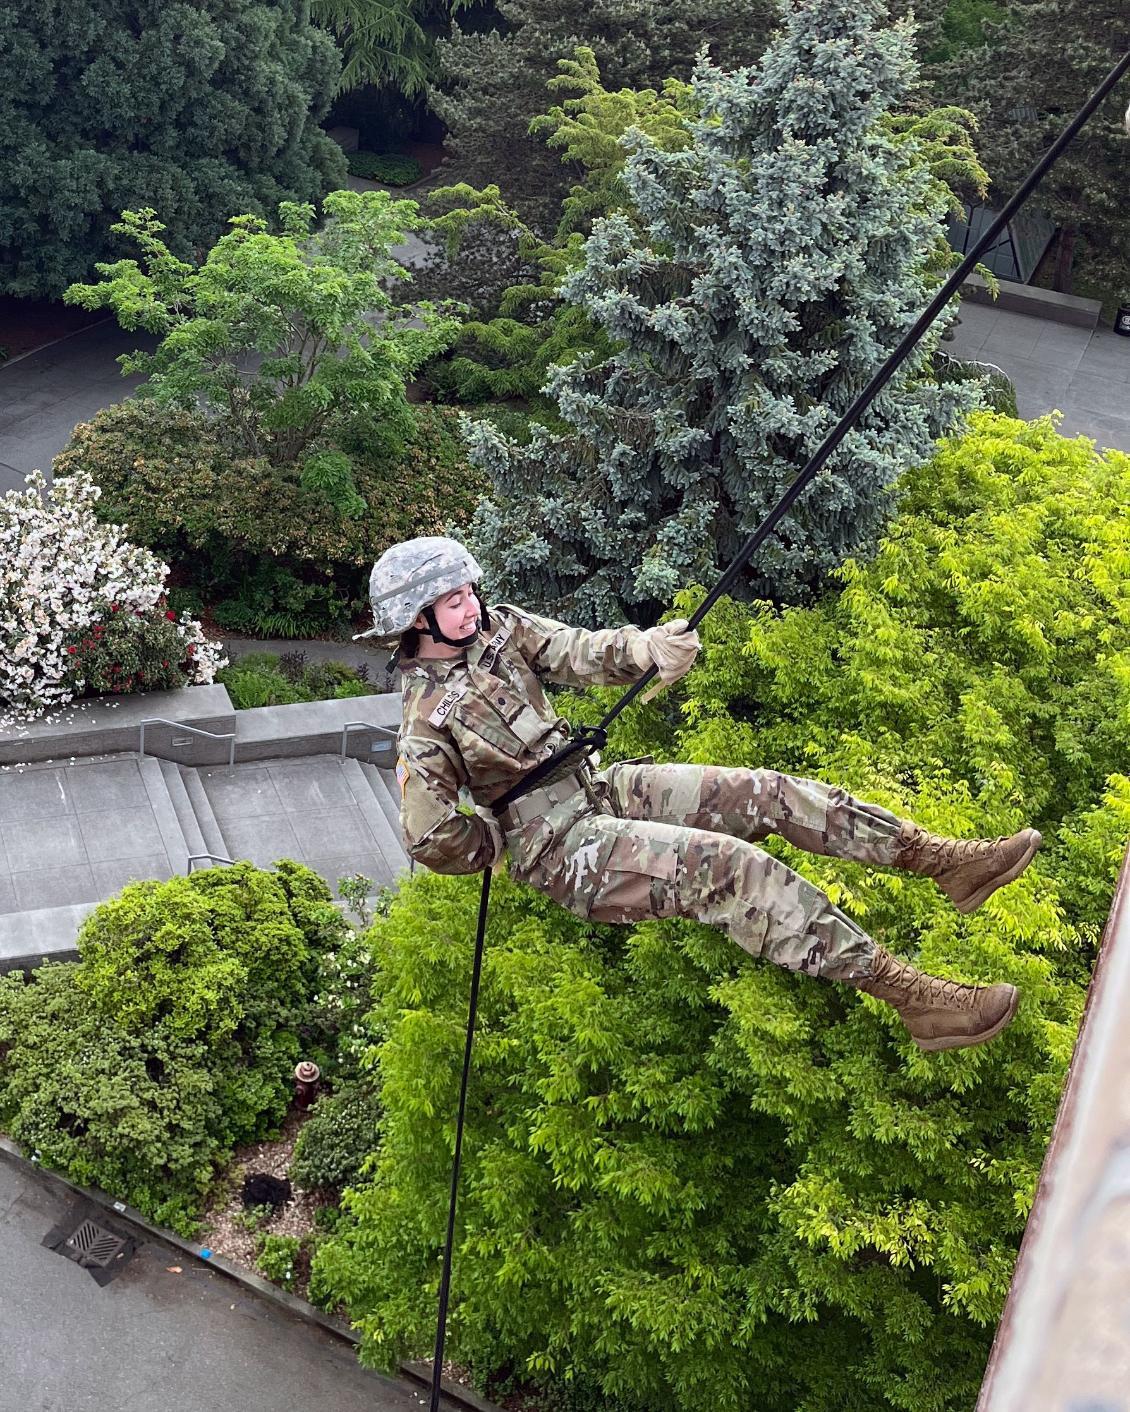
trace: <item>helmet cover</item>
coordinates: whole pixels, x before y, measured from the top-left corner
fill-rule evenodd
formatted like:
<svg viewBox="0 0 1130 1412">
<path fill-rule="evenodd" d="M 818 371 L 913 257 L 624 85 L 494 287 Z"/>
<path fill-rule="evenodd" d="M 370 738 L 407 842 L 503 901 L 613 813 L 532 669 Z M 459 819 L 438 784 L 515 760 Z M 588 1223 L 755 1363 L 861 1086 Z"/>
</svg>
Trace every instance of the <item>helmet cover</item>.
<svg viewBox="0 0 1130 1412">
<path fill-rule="evenodd" d="M 370 576 L 369 594 L 374 617 L 373 628 L 354 637 L 373 637 L 393 641 L 410 628 L 422 611 L 441 597 L 467 583 L 475 584 L 483 577 L 479 564 L 466 548 L 451 538 L 426 535 L 391 546 L 375 563 Z"/>
</svg>

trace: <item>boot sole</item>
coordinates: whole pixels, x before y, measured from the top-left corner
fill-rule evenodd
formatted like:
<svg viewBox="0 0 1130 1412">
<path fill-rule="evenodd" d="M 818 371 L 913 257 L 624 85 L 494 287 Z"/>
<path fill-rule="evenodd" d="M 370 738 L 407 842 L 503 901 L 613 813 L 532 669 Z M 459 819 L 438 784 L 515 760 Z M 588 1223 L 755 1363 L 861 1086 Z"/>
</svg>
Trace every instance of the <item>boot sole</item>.
<svg viewBox="0 0 1130 1412">
<path fill-rule="evenodd" d="M 987 1042 L 1001 1033 L 1014 1019 L 1018 1009 L 1019 993 L 1015 987 L 1011 987 L 1012 993 L 1011 1002 L 1007 1011 L 993 1026 L 974 1035 L 960 1036 L 945 1036 L 923 1041 L 912 1036 L 919 1049 L 926 1052 L 934 1052 L 956 1048 L 971 1047 Z"/>
<path fill-rule="evenodd" d="M 1026 831 L 1032 836 L 1026 849 L 1010 869 L 988 881 L 976 892 L 959 902 L 951 898 L 957 910 L 963 914 L 968 914 L 975 910 L 997 890 L 1015 880 L 1026 868 L 1042 845 L 1042 836 L 1036 829 Z"/>
</svg>

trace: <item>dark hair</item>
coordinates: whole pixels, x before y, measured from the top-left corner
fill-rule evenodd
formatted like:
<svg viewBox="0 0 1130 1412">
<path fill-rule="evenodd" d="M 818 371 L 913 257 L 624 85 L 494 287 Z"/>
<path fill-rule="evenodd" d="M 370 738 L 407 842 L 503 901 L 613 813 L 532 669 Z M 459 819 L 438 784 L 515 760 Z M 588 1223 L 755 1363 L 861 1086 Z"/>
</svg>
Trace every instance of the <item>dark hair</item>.
<svg viewBox="0 0 1130 1412">
<path fill-rule="evenodd" d="M 415 658 L 419 650 L 420 634 L 416 628 L 412 627 L 401 634 L 396 654 L 397 660 L 410 660 Z"/>
</svg>

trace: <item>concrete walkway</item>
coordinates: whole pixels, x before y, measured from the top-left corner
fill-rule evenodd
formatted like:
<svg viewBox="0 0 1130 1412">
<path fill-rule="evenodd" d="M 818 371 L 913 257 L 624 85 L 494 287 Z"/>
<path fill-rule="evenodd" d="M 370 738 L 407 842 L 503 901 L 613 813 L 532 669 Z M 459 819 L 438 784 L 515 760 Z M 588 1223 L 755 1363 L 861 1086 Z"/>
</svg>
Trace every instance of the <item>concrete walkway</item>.
<svg viewBox="0 0 1130 1412">
<path fill-rule="evenodd" d="M 49 1231 L 73 1214 L 76 1224 L 84 1213 L 79 1198 L 66 1198 L 0 1161 L 0 1277 L 4 1290 L 3 1338 L 0 1342 L 0 1412 L 229 1412 L 311 1412 L 418 1412 L 428 1399 L 421 1389 L 361 1368 L 352 1349 L 332 1335 L 249 1294 L 221 1274 L 154 1240 L 143 1243 L 114 1280 L 101 1288 L 85 1268 L 40 1244 Z M 455 1404 L 444 1398 L 443 1412 L 456 1412 Z"/>
<path fill-rule="evenodd" d="M 990 362 L 1001 368 L 1016 386 L 1019 415 L 1027 420 L 1057 409 L 1064 414 L 1059 428 L 1065 436 L 1085 435 L 1093 438 L 1099 447 L 1111 447 L 1130 453 L 1130 340 L 1105 329 L 1089 330 L 966 301 L 962 305 L 955 339 L 941 347 L 955 357 Z"/>
<path fill-rule="evenodd" d="M 49 480 L 52 461 L 68 444 L 75 425 L 92 417 L 98 411 L 122 400 L 144 380 L 140 377 L 124 378 L 114 358 L 141 348 L 153 352 L 158 340 L 141 333 L 125 333 L 113 317 L 0 367 L 0 496 L 11 489 L 23 489 L 24 477 L 33 469 L 42 469 Z"/>
</svg>

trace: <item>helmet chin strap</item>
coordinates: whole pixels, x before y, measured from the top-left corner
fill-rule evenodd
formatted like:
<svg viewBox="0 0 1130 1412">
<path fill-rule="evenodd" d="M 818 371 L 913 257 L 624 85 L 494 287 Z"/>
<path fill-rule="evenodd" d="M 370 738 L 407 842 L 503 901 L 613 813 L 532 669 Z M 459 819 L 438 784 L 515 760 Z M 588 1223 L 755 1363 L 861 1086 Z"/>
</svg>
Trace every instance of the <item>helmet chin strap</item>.
<svg viewBox="0 0 1130 1412">
<path fill-rule="evenodd" d="M 486 607 L 480 602 L 480 614 L 473 632 L 461 639 L 454 639 L 443 633 L 439 627 L 433 605 L 429 605 L 422 610 L 427 626 L 423 631 L 435 641 L 457 648 L 467 647 L 475 641 L 481 631 L 489 630 L 490 623 Z"/>
</svg>

